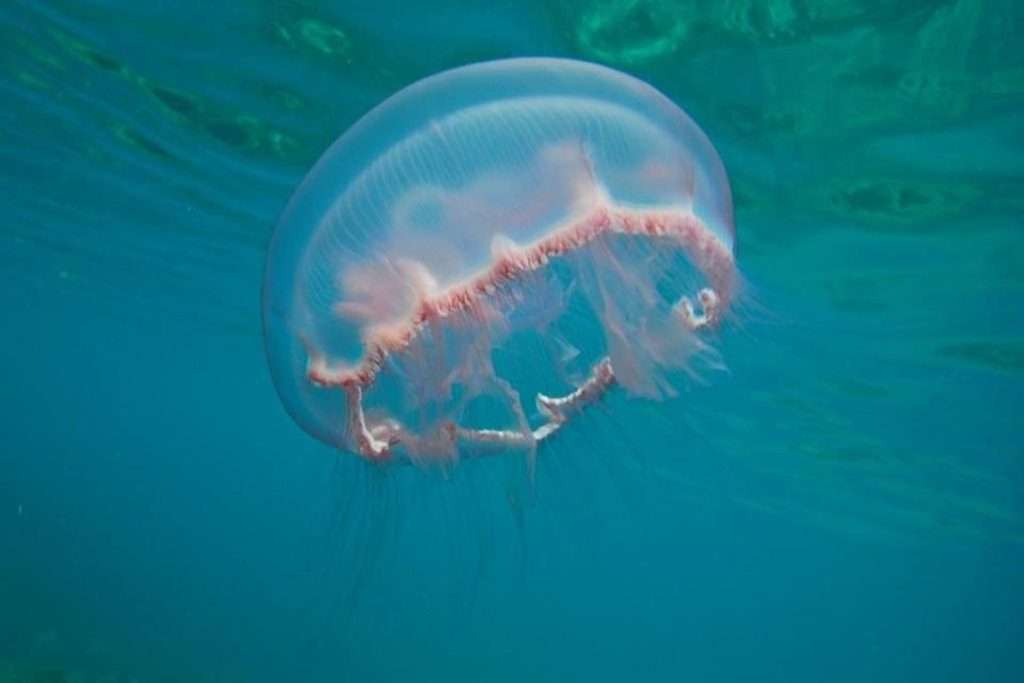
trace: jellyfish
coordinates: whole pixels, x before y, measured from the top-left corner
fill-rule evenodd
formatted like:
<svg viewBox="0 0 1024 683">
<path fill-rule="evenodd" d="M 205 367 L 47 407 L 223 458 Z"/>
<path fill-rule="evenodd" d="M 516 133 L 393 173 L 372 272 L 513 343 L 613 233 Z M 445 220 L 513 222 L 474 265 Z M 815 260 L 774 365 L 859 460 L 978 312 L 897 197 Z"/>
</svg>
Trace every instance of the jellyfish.
<svg viewBox="0 0 1024 683">
<path fill-rule="evenodd" d="M 649 84 L 608 68 L 566 59 L 528 58 L 481 63 L 440 73 L 408 86 L 366 114 L 327 150 L 297 189 L 280 218 L 269 247 L 263 287 L 263 331 L 272 378 L 283 405 L 302 429 L 325 443 L 369 461 L 451 462 L 461 457 L 524 450 L 533 454 L 614 390 L 631 398 L 657 400 L 674 396 L 736 299 L 738 284 L 730 190 L 724 167 L 708 138 L 684 111 Z"/>
</svg>

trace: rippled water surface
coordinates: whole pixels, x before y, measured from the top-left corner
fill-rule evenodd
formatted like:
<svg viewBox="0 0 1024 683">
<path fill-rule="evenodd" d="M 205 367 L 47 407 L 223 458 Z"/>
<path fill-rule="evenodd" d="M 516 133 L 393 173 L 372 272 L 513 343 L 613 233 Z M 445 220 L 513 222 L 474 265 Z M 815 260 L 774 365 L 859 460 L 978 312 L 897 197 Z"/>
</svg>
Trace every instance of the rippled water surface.
<svg viewBox="0 0 1024 683">
<path fill-rule="evenodd" d="M 10 2 L 0 7 L 0 180 L 3 331 L 0 341 L 0 681 L 338 681 L 407 680 L 1018 681 L 1024 676 L 1024 418 L 1024 160 L 1024 6 L 1010 0 L 653 2 L 641 0 L 461 3 L 358 2 Z M 328 144 L 377 102 L 420 77 L 474 61 L 522 55 L 569 56 L 615 66 L 655 85 L 692 115 L 713 140 L 734 184 L 738 260 L 751 286 L 744 311 L 714 342 L 728 370 L 709 370 L 673 402 L 639 405 L 616 396 L 540 456 L 531 482 L 512 459 L 465 462 L 448 471 L 374 468 L 315 443 L 287 418 L 271 386 L 261 345 L 259 297 L 266 244 L 289 194 Z"/>
</svg>

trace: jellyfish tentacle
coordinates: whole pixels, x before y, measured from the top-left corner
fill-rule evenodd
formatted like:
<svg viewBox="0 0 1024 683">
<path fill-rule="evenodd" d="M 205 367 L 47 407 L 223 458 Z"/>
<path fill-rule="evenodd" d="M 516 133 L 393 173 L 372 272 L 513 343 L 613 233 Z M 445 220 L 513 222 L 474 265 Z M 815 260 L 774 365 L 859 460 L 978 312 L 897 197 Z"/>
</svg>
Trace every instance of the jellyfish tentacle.
<svg viewBox="0 0 1024 683">
<path fill-rule="evenodd" d="M 572 418 L 603 397 L 617 381 L 610 357 L 601 358 L 578 389 L 558 398 L 538 393 L 535 404 L 547 421 L 531 430 L 519 406 L 516 415 L 520 429 L 511 430 L 465 428 L 453 423 L 445 424 L 434 437 L 415 434 L 389 417 L 369 425 L 363 406 L 364 392 L 373 386 L 388 357 L 406 352 L 431 325 L 460 312 L 470 316 L 482 299 L 501 288 L 544 267 L 554 258 L 580 250 L 606 234 L 617 234 L 675 241 L 707 279 L 710 285 L 698 291 L 695 302 L 683 295 L 671 309 L 688 331 L 694 332 L 717 326 L 733 294 L 735 271 L 731 250 L 692 212 L 676 210 L 641 211 L 617 208 L 603 202 L 582 218 L 553 230 L 544 238 L 527 246 L 503 248 L 487 270 L 440 291 L 425 290 L 409 319 L 377 329 L 366 337 L 364 355 L 355 365 L 334 367 L 307 341 L 307 381 L 322 388 L 340 388 L 346 395 L 348 412 L 344 446 L 374 463 L 389 460 L 398 444 L 410 450 L 437 450 L 454 454 L 457 441 L 478 445 L 519 446 L 531 448 L 553 436 Z M 501 385 L 502 392 L 512 401 L 516 391 L 509 385 Z"/>
<path fill-rule="evenodd" d="M 680 317 L 688 328 L 693 331 L 713 326 L 718 323 L 720 314 L 719 297 L 712 288 L 703 288 L 698 294 L 698 301 L 702 309 L 700 313 L 696 311 L 690 298 L 685 296 L 681 298 L 674 308 L 675 313 Z"/>
</svg>

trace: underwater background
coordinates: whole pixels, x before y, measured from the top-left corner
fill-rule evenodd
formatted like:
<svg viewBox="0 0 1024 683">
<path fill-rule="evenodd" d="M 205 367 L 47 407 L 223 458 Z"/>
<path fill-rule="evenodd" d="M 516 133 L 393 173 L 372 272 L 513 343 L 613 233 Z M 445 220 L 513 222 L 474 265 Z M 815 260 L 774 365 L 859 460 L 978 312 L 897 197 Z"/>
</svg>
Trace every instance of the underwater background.
<svg viewBox="0 0 1024 683">
<path fill-rule="evenodd" d="M 833 681 L 1024 681 L 1024 47 L 1024 5 L 1012 0 L 827 0 L 458 2 L 8 2 L 1 4 L 0 299 L 0 681 L 484 681 L 560 680 Z M 525 55 L 567 56 L 606 64 L 648 81 L 686 110 L 710 136 L 730 173 L 736 210 L 737 255 L 754 303 L 714 341 L 728 370 L 709 372 L 674 401 L 647 404 L 614 396 L 539 456 L 532 483 L 503 458 L 464 462 L 447 471 L 374 467 L 315 442 L 288 419 L 270 383 L 260 329 L 260 289 L 267 242 L 290 194 L 327 145 L 370 108 L 403 86 L 437 71 L 482 60 Z"/>
</svg>

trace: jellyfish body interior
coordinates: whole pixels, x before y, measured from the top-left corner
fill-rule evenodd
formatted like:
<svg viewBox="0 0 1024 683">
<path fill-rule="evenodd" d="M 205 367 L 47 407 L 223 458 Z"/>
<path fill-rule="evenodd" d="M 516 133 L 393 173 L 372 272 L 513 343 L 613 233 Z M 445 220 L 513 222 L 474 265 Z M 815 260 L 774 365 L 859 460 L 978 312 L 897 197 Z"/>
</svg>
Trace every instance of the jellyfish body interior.
<svg viewBox="0 0 1024 683">
<path fill-rule="evenodd" d="M 735 296 L 734 234 L 729 184 L 717 153 L 701 130 L 682 110 L 647 84 L 619 72 L 567 59 L 517 59 L 479 64 L 439 74 L 405 88 L 366 115 L 327 151 L 292 197 L 271 242 L 264 284 L 264 332 L 274 383 L 291 416 L 316 438 L 369 459 L 449 460 L 461 455 L 525 448 L 531 452 L 616 385 L 631 395 L 656 399 L 673 395 L 678 379 L 705 343 L 701 336 L 723 318 Z"/>
</svg>

